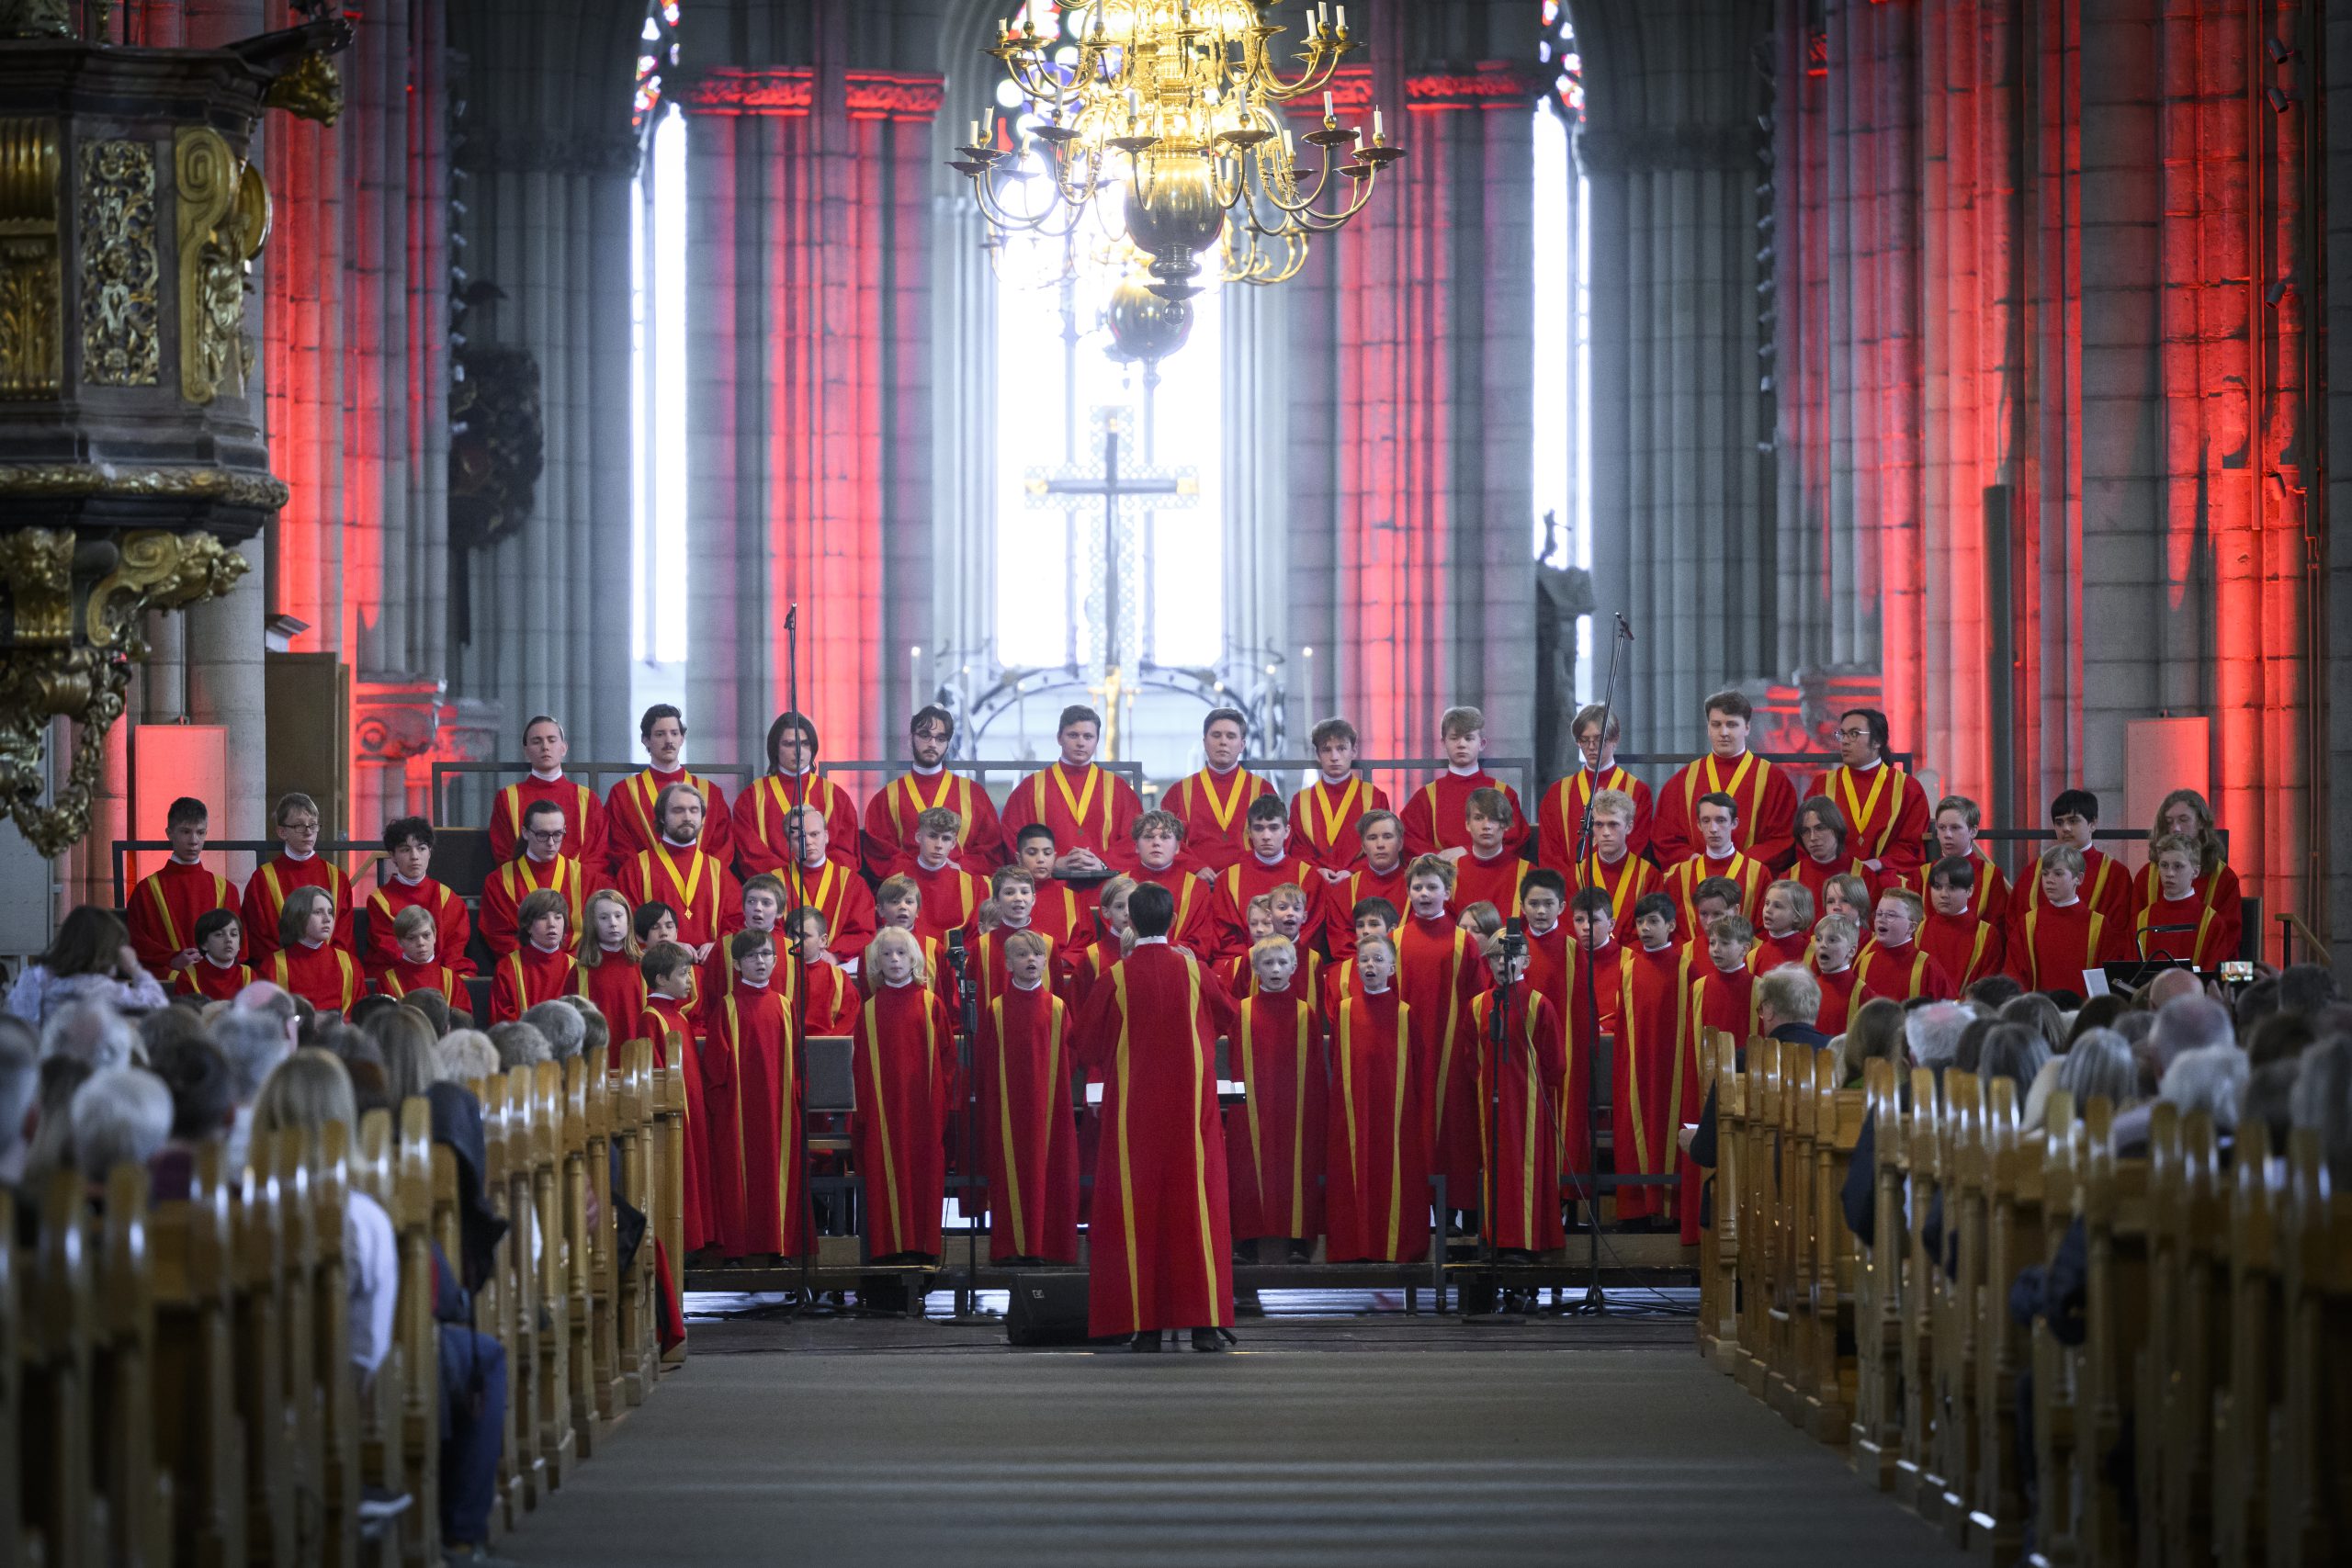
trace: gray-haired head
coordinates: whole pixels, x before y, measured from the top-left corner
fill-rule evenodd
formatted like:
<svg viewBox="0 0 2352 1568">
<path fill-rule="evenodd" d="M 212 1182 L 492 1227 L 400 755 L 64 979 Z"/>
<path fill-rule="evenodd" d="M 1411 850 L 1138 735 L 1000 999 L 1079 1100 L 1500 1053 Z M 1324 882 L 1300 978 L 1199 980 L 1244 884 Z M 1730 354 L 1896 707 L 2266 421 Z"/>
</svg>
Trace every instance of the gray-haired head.
<svg viewBox="0 0 2352 1568">
<path fill-rule="evenodd" d="M 103 999 L 85 998 L 67 1001 L 51 1014 L 42 1029 L 40 1055 L 70 1056 L 100 1072 L 130 1066 L 141 1053 L 138 1030 Z"/>
<path fill-rule="evenodd" d="M 1951 1063 L 1962 1033 L 1976 1016 L 1973 1009 L 1959 1003 L 1940 1002 L 1916 1009 L 1905 1018 L 1903 1030 L 1912 1062 L 1918 1066 L 1939 1069 Z"/>
<path fill-rule="evenodd" d="M 115 1067 L 98 1071 L 76 1091 L 69 1112 L 75 1162 L 85 1180 L 101 1181 L 119 1164 L 143 1165 L 164 1147 L 172 1134 L 173 1104 L 169 1090 L 160 1078 L 140 1067 Z"/>
<path fill-rule="evenodd" d="M 524 1012 L 520 1021 L 537 1029 L 546 1040 L 553 1059 L 560 1061 L 581 1054 L 585 1033 L 585 1024 L 579 1012 L 560 998 L 534 1005 Z"/>
<path fill-rule="evenodd" d="M 2235 1048 L 2235 1025 L 2229 1010 L 2207 996 L 2196 994 L 2178 996 L 2165 1003 L 2157 1014 L 2150 1042 L 2159 1062 L 2167 1066 L 2187 1052 L 2226 1045 Z"/>
<path fill-rule="evenodd" d="M 234 1084 L 233 1094 L 239 1104 L 251 1103 L 273 1069 L 294 1049 L 284 1022 L 272 1009 L 249 1009 L 233 1006 L 216 1019 L 212 1027 L 213 1040 L 230 1065 Z"/>
<path fill-rule="evenodd" d="M 2078 1114 L 2095 1099 L 2104 1098 L 2120 1110 L 2136 1098 L 2139 1070 L 2129 1043 L 2115 1030 L 2094 1028 L 2078 1036 L 2060 1062 L 2055 1079 L 2056 1087 L 2071 1094 Z"/>
<path fill-rule="evenodd" d="M 2184 1117 L 2202 1110 L 2209 1114 L 2217 1129 L 2227 1130 L 2235 1127 L 2243 1093 L 2251 1071 L 2249 1057 L 2233 1044 L 2200 1046 L 2180 1053 L 2165 1069 L 2159 1088 L 2160 1098 L 2178 1107 Z"/>
</svg>

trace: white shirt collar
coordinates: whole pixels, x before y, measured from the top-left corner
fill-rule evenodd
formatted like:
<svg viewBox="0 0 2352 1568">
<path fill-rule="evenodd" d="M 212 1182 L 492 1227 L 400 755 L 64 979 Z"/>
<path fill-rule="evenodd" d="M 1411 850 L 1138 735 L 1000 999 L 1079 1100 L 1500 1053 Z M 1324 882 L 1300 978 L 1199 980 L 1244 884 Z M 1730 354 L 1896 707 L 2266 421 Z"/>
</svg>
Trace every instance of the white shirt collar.
<svg viewBox="0 0 2352 1568">
<path fill-rule="evenodd" d="M 649 762 L 648 772 L 664 782 L 673 782 L 686 772 L 682 759 L 678 764 L 666 769 L 656 763 Z"/>
<path fill-rule="evenodd" d="M 1531 919 L 1526 923 L 1525 933 L 1532 937 L 1548 937 L 1553 931 L 1560 929 L 1562 922 L 1555 920 L 1550 926 L 1538 930 Z"/>
<path fill-rule="evenodd" d="M 170 856 L 170 863 L 184 866 L 198 866 L 201 864 L 201 852 L 185 858 L 175 852 Z"/>
<path fill-rule="evenodd" d="M 1204 760 L 1204 770 L 1220 779 L 1231 777 L 1241 769 L 1241 763 L 1238 761 L 1229 767 L 1221 769 Z"/>
<path fill-rule="evenodd" d="M 944 772 L 946 766 L 944 761 L 939 764 L 928 767 L 916 763 L 910 764 L 910 772 L 916 775 L 927 778 L 935 777 Z"/>
<path fill-rule="evenodd" d="M 306 863 L 317 855 L 316 850 L 298 854 L 289 848 L 281 846 L 281 857 L 295 863 Z"/>
<path fill-rule="evenodd" d="M 1043 979 L 1034 983 L 1026 983 L 1015 978 L 1009 981 L 1012 988 L 1028 993 L 1033 993 L 1045 989 Z"/>
<path fill-rule="evenodd" d="M 2063 902 L 2053 899 L 2048 899 L 2045 894 L 2045 899 L 2052 908 L 2068 908 L 2075 907 L 2083 901 L 2079 893 L 2074 897 Z"/>
<path fill-rule="evenodd" d="M 1158 936 L 1147 937 L 1137 937 L 1135 945 L 1138 947 L 1152 945 L 1169 945 L 1169 939 L 1165 934 Z"/>
<path fill-rule="evenodd" d="M 744 978 L 738 970 L 735 979 L 735 984 L 744 988 L 758 989 L 763 990 L 767 988 L 767 981 L 753 982 Z"/>
<path fill-rule="evenodd" d="M 233 959 L 225 964 L 214 959 L 208 953 L 201 953 L 203 961 L 218 969 L 228 970 L 235 968 L 240 961 Z"/>
<path fill-rule="evenodd" d="M 526 858 L 535 864 L 541 865 L 548 865 L 559 860 L 565 858 L 560 851 L 552 856 L 543 857 L 538 855 L 534 848 L 526 844 Z"/>
<path fill-rule="evenodd" d="M 1318 766 L 1317 775 L 1318 781 L 1328 786 L 1337 789 L 1344 788 L 1354 777 L 1354 771 L 1352 767 L 1345 772 L 1335 775 L 1322 771 Z"/>
<path fill-rule="evenodd" d="M 1667 942 L 1655 945 L 1650 944 L 1645 941 L 1643 946 L 1643 952 L 1653 953 L 1668 951 L 1675 945 L 1670 937 Z"/>
<path fill-rule="evenodd" d="M 301 946 L 312 952 L 316 952 L 321 950 L 328 944 L 323 941 L 314 941 L 305 937 L 299 940 Z"/>
<path fill-rule="evenodd" d="M 418 876 L 413 878 L 400 873 L 396 869 L 391 872 L 391 877 L 393 881 L 404 886 L 413 887 L 422 886 L 429 878 L 429 876 Z"/>
<path fill-rule="evenodd" d="M 626 946 L 626 940 L 606 942 L 600 936 L 598 940 L 600 950 L 605 953 L 612 953 L 620 951 Z"/>
<path fill-rule="evenodd" d="M 1857 773 L 1867 773 L 1883 765 L 1883 757 L 1875 757 L 1869 762 L 1857 766 L 1849 765 L 1849 771 Z"/>
<path fill-rule="evenodd" d="M 1482 764 L 1475 763 L 1467 767 L 1456 766 L 1449 763 L 1447 771 L 1451 775 L 1461 778 L 1475 776 L 1482 771 Z"/>
<path fill-rule="evenodd" d="M 541 944 L 536 938 L 530 938 L 527 944 L 535 950 L 543 953 L 552 955 L 561 951 L 561 943 L 560 940 L 556 945 L 552 947 Z"/>
<path fill-rule="evenodd" d="M 1824 969 L 1819 972 L 1825 976 L 1845 974 L 1852 967 L 1852 960 L 1849 959 L 1848 963 L 1833 969 Z"/>
<path fill-rule="evenodd" d="M 1271 870 L 1283 865 L 1289 857 L 1287 851 L 1280 852 L 1272 860 L 1266 859 L 1252 850 L 1251 858 L 1263 868 Z"/>
<path fill-rule="evenodd" d="M 561 781 L 564 775 L 562 770 L 560 766 L 551 771 L 543 772 L 536 768 L 531 770 L 531 777 L 543 784 L 554 784 Z"/>
<path fill-rule="evenodd" d="M 682 841 L 673 839 L 665 831 L 661 841 L 667 847 L 675 850 L 699 849 L 699 840 Z"/>
<path fill-rule="evenodd" d="M 1393 987 L 1393 984 L 1384 984 L 1376 987 L 1371 985 L 1367 978 L 1363 983 L 1363 990 L 1366 997 L 1387 994 Z"/>
</svg>

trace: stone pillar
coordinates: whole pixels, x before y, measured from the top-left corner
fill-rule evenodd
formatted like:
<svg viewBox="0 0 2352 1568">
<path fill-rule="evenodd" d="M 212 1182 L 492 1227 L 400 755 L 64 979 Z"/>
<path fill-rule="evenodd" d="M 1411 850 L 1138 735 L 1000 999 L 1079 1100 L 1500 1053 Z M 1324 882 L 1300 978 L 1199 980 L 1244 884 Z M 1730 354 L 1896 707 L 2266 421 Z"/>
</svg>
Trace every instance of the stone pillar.
<svg viewBox="0 0 2352 1568">
<path fill-rule="evenodd" d="M 1780 644 L 1780 534 L 1759 377 L 1757 284 L 1758 149 L 1754 116 L 1761 94 L 1751 53 L 1770 20 L 1762 0 L 1576 0 L 1573 11 L 1586 65 L 1588 128 L 1580 144 L 1592 191 L 1594 571 L 1598 615 L 1625 612 L 1639 637 L 1625 699 L 1629 738 L 1640 750 L 1695 750 L 1703 741 L 1702 697 L 1725 684 L 1786 674 Z"/>
<path fill-rule="evenodd" d="M 497 285 L 505 299 L 467 316 L 474 341 L 523 344 L 537 357 L 544 435 L 544 464 L 532 513 L 516 536 L 468 554 L 471 642 L 450 651 L 452 690 L 501 714 L 505 730 L 542 710 L 563 717 L 578 761 L 623 761 L 635 754 L 634 716 L 628 711 L 632 541 L 630 488 L 630 180 L 639 157 L 629 114 L 638 34 L 645 18 L 642 0 L 503 0 L 499 6 L 460 6 L 448 12 L 448 38 L 466 69 L 455 164 L 468 175 L 465 267 L 470 279 Z M 504 734 L 502 754 L 519 755 L 519 735 Z"/>
<path fill-rule="evenodd" d="M 932 611 L 930 475 L 930 123 L 941 100 L 939 79 L 921 73 L 850 70 L 840 29 L 821 28 L 816 64 L 707 68 L 686 81 L 679 96 L 689 118 L 691 388 L 689 429 L 690 537 L 697 570 L 690 592 L 688 706 L 715 739 L 720 760 L 763 761 L 763 735 L 787 696 L 786 607 L 798 604 L 798 697 L 833 758 L 881 756 L 905 724 L 889 701 Z"/>
</svg>

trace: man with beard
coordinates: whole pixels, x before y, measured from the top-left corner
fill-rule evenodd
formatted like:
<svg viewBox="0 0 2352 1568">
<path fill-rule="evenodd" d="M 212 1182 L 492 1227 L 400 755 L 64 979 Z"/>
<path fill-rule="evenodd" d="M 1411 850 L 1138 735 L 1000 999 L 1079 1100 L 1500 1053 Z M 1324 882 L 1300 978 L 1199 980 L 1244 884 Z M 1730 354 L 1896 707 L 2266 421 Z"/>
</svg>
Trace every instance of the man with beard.
<svg viewBox="0 0 2352 1568">
<path fill-rule="evenodd" d="M 657 843 L 622 863 L 616 886 L 633 907 L 658 902 L 670 907 L 677 922 L 679 942 L 690 949 L 698 963 L 707 959 L 726 915 L 736 907 L 735 881 L 724 864 L 699 844 L 705 827 L 705 798 L 693 783 L 681 780 L 664 786 L 657 798 L 657 813 L 662 834 Z"/>
<path fill-rule="evenodd" d="M 981 878 L 1009 860 L 1010 853 L 995 807 L 984 790 L 968 778 L 950 772 L 944 763 L 954 736 L 954 717 L 935 704 L 920 709 L 910 723 L 909 739 L 911 769 L 868 799 L 864 812 L 863 853 L 866 873 L 876 881 L 900 870 L 916 856 L 917 823 L 925 811 L 943 807 L 956 812 L 961 827 L 952 864 Z"/>
</svg>

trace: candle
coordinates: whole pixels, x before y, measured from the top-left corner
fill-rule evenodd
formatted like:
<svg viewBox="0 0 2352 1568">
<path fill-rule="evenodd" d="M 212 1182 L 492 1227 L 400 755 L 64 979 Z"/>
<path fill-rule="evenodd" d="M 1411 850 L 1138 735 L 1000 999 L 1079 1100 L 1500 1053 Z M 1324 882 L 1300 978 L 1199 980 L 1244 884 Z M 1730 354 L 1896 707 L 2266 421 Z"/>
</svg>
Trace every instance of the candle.
<svg viewBox="0 0 2352 1568">
<path fill-rule="evenodd" d="M 1337 17 L 1338 28 L 1342 33 L 1346 30 L 1344 5 L 1338 6 L 1336 14 Z"/>
<path fill-rule="evenodd" d="M 977 146 L 980 141 L 979 126 L 979 121 L 976 119 L 971 122 L 970 136 L 970 144 Z"/>
<path fill-rule="evenodd" d="M 985 108 L 982 124 L 992 141 L 994 135 L 996 114 L 995 108 L 991 106 Z"/>
<path fill-rule="evenodd" d="M 1373 128 L 1375 140 L 1379 139 L 1383 133 L 1383 121 L 1382 111 L 1376 105 L 1374 113 Z"/>
<path fill-rule="evenodd" d="M 1329 90 L 1326 90 L 1323 96 L 1326 120 L 1335 119 L 1335 114 L 1333 95 Z"/>
</svg>

